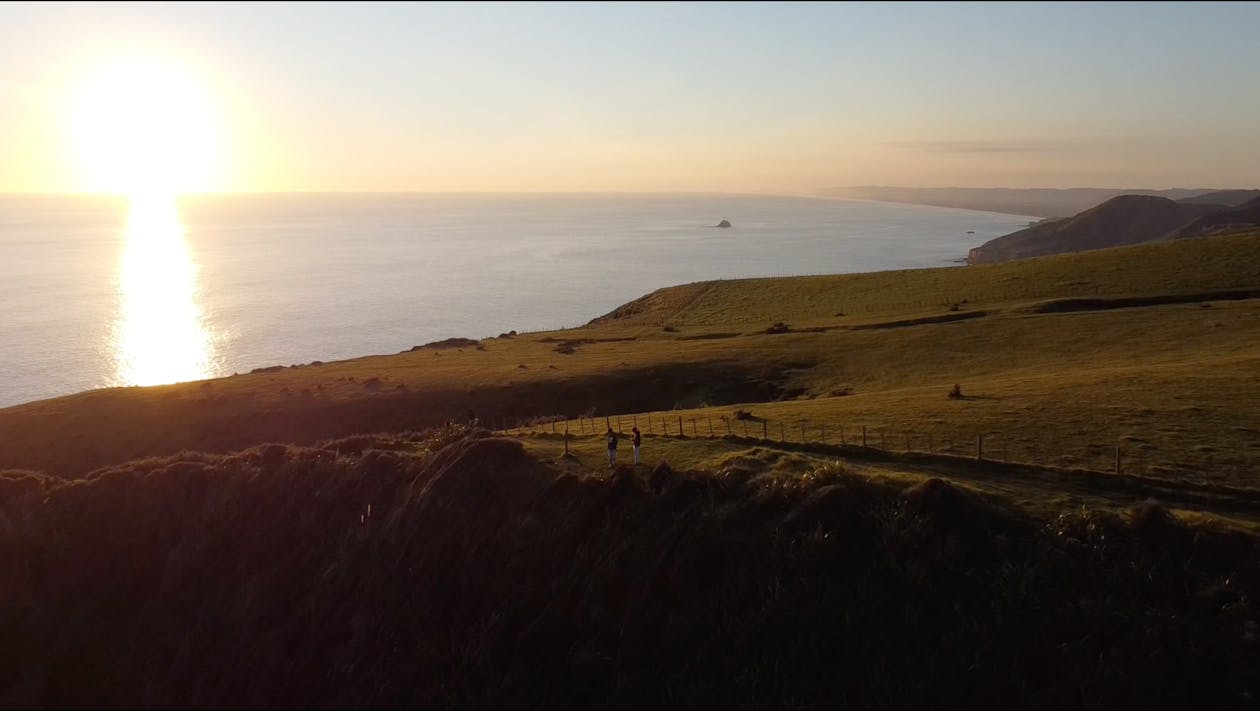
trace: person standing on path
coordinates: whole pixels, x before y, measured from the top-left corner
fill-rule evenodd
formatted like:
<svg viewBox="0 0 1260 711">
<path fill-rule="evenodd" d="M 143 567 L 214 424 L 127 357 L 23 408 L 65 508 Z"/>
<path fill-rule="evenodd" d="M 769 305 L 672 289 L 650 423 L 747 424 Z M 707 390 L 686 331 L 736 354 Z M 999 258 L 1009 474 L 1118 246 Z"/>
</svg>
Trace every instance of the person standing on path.
<svg viewBox="0 0 1260 711">
<path fill-rule="evenodd" d="M 606 435 L 608 450 L 609 468 L 613 468 L 615 466 L 616 454 L 618 439 L 617 435 L 609 425 Z"/>
<path fill-rule="evenodd" d="M 640 461 L 641 431 L 635 425 L 632 429 L 633 437 L 633 447 L 634 463 L 637 467 Z"/>
</svg>

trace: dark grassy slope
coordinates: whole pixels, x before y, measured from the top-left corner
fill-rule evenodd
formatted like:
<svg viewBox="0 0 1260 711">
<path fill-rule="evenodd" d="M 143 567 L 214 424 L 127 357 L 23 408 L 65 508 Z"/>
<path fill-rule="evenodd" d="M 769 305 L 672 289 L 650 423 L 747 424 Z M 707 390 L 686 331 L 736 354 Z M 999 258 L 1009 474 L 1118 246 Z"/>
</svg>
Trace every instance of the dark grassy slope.
<svg viewBox="0 0 1260 711">
<path fill-rule="evenodd" d="M 1174 237 L 1179 238 L 1199 237 L 1222 231 L 1243 228 L 1260 225 L 1260 196 L 1233 208 L 1209 214 L 1195 220 L 1175 232 Z"/>
<path fill-rule="evenodd" d="M 1201 217 L 1224 210 L 1225 206 L 1177 202 L 1162 197 L 1135 195 L 1121 195 L 1070 218 L 1043 222 L 1013 233 L 989 241 L 969 251 L 968 260 L 971 264 L 988 264 L 1024 258 L 1121 246 L 1161 239 Z"/>
<path fill-rule="evenodd" d="M 1100 249 L 1160 240 L 1203 236 L 1224 231 L 1251 228 L 1260 224 L 1260 191 L 1234 190 L 1216 192 L 1176 201 L 1154 196 L 1134 195 L 1118 196 L 1070 218 L 1047 220 L 1024 229 L 989 241 L 969 252 L 968 261 L 973 264 L 989 264 L 1032 257 Z"/>
<path fill-rule="evenodd" d="M 0 483 L 0 705 L 57 707 L 762 706 L 1254 706 L 1260 574 L 1253 537 L 1179 525 L 1155 506 L 1137 507 L 1128 518 L 1077 512 L 1046 523 L 1024 518 L 937 479 L 910 488 L 855 476 L 837 464 L 788 478 L 741 467 L 680 475 L 661 466 L 643 479 L 623 469 L 609 480 L 566 476 L 525 454 L 519 443 L 450 431 L 430 436 L 360 437 L 310 449 L 268 445 L 229 456 L 189 455 L 133 463 L 75 482 L 9 474 Z"/>
<path fill-rule="evenodd" d="M 1260 197 L 1260 190 L 1254 189 L 1234 189 L 1217 191 L 1180 199 L 1178 202 L 1185 203 L 1212 204 L 1236 207 Z"/>
<path fill-rule="evenodd" d="M 486 424 L 505 418 L 535 416 L 542 412 L 578 413 L 598 407 L 601 412 L 633 412 L 681 401 L 703 401 L 719 404 L 778 397 L 784 376 L 765 363 L 707 362 L 703 363 L 670 363 L 638 368 L 612 368 L 596 374 L 536 381 L 487 383 L 476 387 L 450 381 L 409 389 L 383 388 L 374 392 L 361 388 L 349 398 L 334 395 L 266 397 L 268 387 L 244 388 L 227 396 L 193 384 L 102 390 L 0 411 L 0 468 L 31 469 L 61 476 L 80 476 L 100 466 L 185 450 L 229 452 L 269 441 L 303 444 L 356 433 L 424 429 L 451 420 L 466 422 L 469 411 Z M 257 383 L 284 376 L 260 374 L 237 377 Z M 48 407 L 36 416 L 28 416 L 23 410 Z"/>
</svg>

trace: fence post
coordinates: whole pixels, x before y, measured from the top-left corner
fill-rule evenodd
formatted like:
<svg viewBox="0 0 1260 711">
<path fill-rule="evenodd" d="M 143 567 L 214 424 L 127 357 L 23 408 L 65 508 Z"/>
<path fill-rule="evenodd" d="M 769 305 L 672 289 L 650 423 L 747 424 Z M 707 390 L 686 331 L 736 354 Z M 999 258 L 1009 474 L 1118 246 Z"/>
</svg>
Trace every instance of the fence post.
<svg viewBox="0 0 1260 711">
<path fill-rule="evenodd" d="M 867 446 L 867 439 L 866 426 L 862 425 L 862 446 L 865 447 Z"/>
<path fill-rule="evenodd" d="M 785 440 L 785 426 L 783 421 L 781 421 L 780 433 L 781 435 L 780 442 L 784 442 Z"/>
<path fill-rule="evenodd" d="M 934 454 L 933 438 L 931 432 L 927 433 L 928 443 L 928 448 L 929 454 Z"/>
<path fill-rule="evenodd" d="M 768 421 L 764 419 L 762 420 L 763 428 L 763 433 L 762 440 L 768 440 Z"/>
<path fill-rule="evenodd" d="M 982 453 L 982 435 L 977 433 L 976 442 L 976 461 L 982 461 L 983 458 Z"/>
<path fill-rule="evenodd" d="M 742 420 L 743 426 L 743 434 L 746 438 L 748 436 L 747 427 L 747 420 Z"/>
<path fill-rule="evenodd" d="M 693 437 L 698 435 L 696 421 L 694 417 L 691 419 L 693 426 Z"/>
<path fill-rule="evenodd" d="M 710 437 L 714 437 L 714 430 L 711 415 L 708 416 L 709 433 Z"/>
<path fill-rule="evenodd" d="M 725 420 L 726 426 L 728 433 L 728 435 L 732 435 L 731 430 L 730 420 L 731 419 L 727 418 Z"/>
<path fill-rule="evenodd" d="M 551 421 L 551 431 L 552 433 L 556 433 L 556 429 L 555 420 L 554 417 Z"/>
<path fill-rule="evenodd" d="M 910 437 L 909 432 L 904 432 L 905 442 L 905 452 L 911 452 L 910 443 Z"/>
<path fill-rule="evenodd" d="M 1120 446 L 1117 444 L 1115 448 L 1115 452 L 1114 467 L 1115 474 L 1120 474 L 1121 470 L 1120 465 Z"/>
<path fill-rule="evenodd" d="M 806 439 L 805 428 L 805 423 L 803 420 L 800 424 L 801 431 L 801 435 L 802 443 L 805 443 Z"/>
<path fill-rule="evenodd" d="M 841 445 L 846 445 L 843 423 L 840 426 L 840 439 Z"/>
<path fill-rule="evenodd" d="M 684 436 L 683 427 L 683 421 L 681 416 L 682 415 L 678 416 L 679 433 L 678 433 L 680 437 Z"/>
<path fill-rule="evenodd" d="M 565 455 L 569 455 L 569 428 L 567 419 L 565 423 L 564 438 L 564 451 Z"/>
<path fill-rule="evenodd" d="M 623 429 L 622 420 L 622 416 L 618 415 L 618 434 L 622 433 Z"/>
</svg>

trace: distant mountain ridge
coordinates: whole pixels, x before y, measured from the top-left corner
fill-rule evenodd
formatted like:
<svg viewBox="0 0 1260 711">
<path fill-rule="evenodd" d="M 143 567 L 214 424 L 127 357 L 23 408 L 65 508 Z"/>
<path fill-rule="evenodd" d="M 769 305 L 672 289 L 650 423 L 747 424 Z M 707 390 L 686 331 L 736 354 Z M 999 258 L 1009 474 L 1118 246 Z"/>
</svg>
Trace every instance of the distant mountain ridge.
<svg viewBox="0 0 1260 711">
<path fill-rule="evenodd" d="M 1122 246 L 1153 241 L 1201 236 L 1232 228 L 1260 225 L 1260 191 L 1248 190 L 1219 191 L 1177 200 L 1147 195 L 1120 195 L 1069 218 L 1046 220 L 1019 231 L 989 241 L 969 251 L 967 261 L 971 264 L 995 263 L 1025 258 Z M 1239 206 L 1236 201 L 1251 199 Z"/>
<path fill-rule="evenodd" d="M 1240 206 L 1260 197 L 1260 189 L 1238 189 L 1211 192 L 1191 197 L 1181 199 L 1180 202 L 1186 203 L 1213 204 L 1231 206 Z"/>
<path fill-rule="evenodd" d="M 1206 215 L 1179 229 L 1172 237 L 1176 238 L 1183 238 L 1203 236 L 1211 233 L 1238 227 L 1245 227 L 1260 224 L 1260 191 L 1247 191 L 1257 194 L 1251 200 L 1235 207 Z"/>
<path fill-rule="evenodd" d="M 1239 204 L 1256 195 L 1230 198 L 1232 193 L 1254 193 L 1260 196 L 1260 191 L 1219 190 L 1210 188 L 1186 189 L 1181 188 L 1158 190 L 1111 188 L 1077 188 L 1061 189 L 1039 188 L 919 188 L 880 186 L 854 186 L 821 189 L 818 194 L 834 197 L 939 206 L 1050 218 L 1070 217 L 1120 195 L 1141 195 L 1161 197 L 1176 201 L 1202 199 L 1211 195 L 1210 202 L 1227 205 Z"/>
</svg>

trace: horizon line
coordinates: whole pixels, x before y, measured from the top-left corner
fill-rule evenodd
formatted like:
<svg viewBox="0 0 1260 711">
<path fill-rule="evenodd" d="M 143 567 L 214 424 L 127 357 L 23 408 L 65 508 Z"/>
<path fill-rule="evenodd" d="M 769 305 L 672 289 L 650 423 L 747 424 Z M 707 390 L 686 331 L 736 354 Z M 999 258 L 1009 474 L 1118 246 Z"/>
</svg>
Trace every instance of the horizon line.
<svg viewBox="0 0 1260 711">
<path fill-rule="evenodd" d="M 1186 187 L 1178 186 L 1162 188 L 1127 186 L 1122 187 L 1076 186 L 1064 188 L 1052 187 L 1022 187 L 988 186 L 980 187 L 901 185 L 868 185 L 858 185 L 819 187 L 811 191 L 759 190 L 498 190 L 256 190 L 230 191 L 190 191 L 173 193 L 177 197 L 236 196 L 255 195 L 413 195 L 419 194 L 436 195 L 702 195 L 766 195 L 834 198 L 819 191 L 863 189 L 956 190 L 1062 191 L 1079 190 L 1134 190 L 1155 191 L 1194 190 L 1215 191 L 1238 190 L 1256 190 L 1260 188 L 1234 187 Z M 95 191 L 0 191 L 0 196 L 45 197 L 72 197 L 130 198 L 130 193 Z"/>
</svg>

